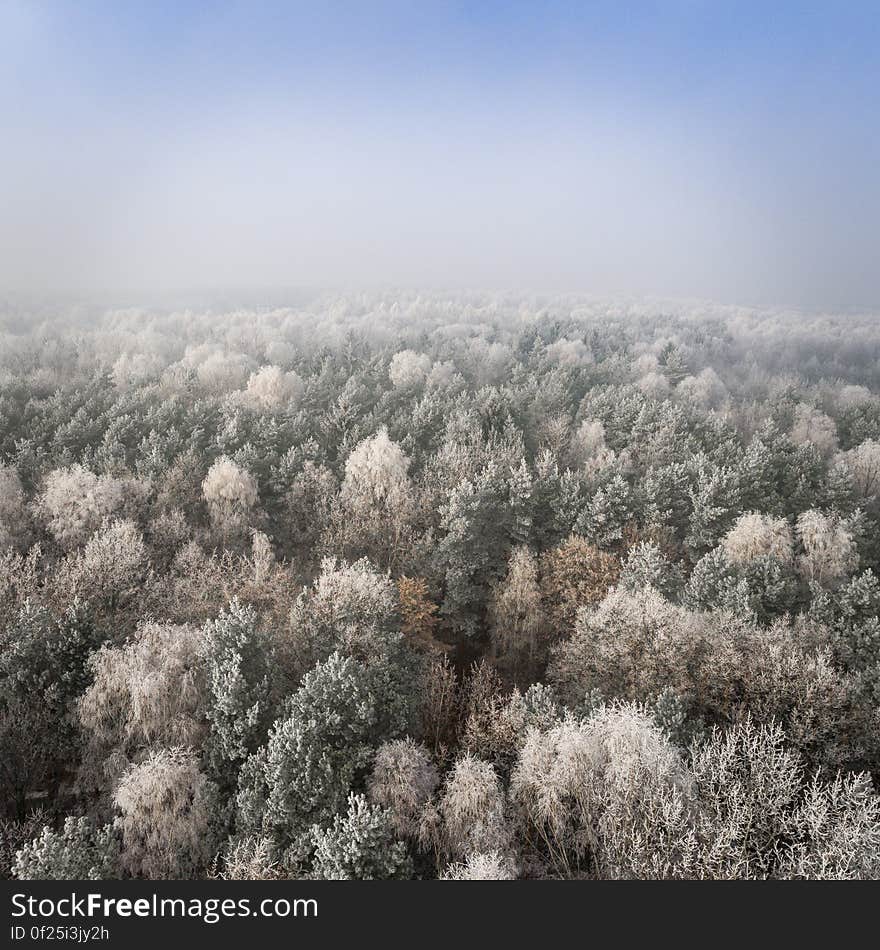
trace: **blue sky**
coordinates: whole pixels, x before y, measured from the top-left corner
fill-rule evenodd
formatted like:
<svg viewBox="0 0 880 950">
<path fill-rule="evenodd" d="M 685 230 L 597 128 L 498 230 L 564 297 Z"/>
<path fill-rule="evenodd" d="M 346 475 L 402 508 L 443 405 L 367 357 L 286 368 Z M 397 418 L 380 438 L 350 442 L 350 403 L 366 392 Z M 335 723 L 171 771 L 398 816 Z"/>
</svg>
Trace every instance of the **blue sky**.
<svg viewBox="0 0 880 950">
<path fill-rule="evenodd" d="M 5 135 L 0 157 L 0 289 L 157 291 L 294 286 L 380 286 L 477 287 L 669 295 L 835 308 L 880 307 L 880 109 L 880 3 L 813 2 L 453 3 L 113 3 L 0 0 L 0 111 Z"/>
</svg>

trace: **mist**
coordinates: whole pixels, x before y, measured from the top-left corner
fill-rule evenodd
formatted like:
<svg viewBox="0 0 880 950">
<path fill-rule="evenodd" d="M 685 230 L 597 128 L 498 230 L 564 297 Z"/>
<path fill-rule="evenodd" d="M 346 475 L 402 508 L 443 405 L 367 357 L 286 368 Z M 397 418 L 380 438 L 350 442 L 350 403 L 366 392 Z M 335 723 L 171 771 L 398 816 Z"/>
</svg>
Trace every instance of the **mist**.
<svg viewBox="0 0 880 950">
<path fill-rule="evenodd" d="M 127 13 L 113 4 L 13 3 L 0 10 L 0 104 L 7 136 L 0 158 L 0 289 L 4 292 L 124 293 L 140 298 L 191 290 L 269 292 L 280 287 L 380 288 L 386 286 L 689 296 L 736 302 L 834 308 L 871 308 L 880 301 L 876 224 L 880 210 L 880 131 L 876 112 L 878 13 L 870 4 L 775 4 L 772 16 L 754 4 L 645 3 L 626 17 L 611 4 L 566 5 L 466 4 L 414 11 L 401 4 L 323 6 L 259 4 L 156 5 Z"/>
</svg>

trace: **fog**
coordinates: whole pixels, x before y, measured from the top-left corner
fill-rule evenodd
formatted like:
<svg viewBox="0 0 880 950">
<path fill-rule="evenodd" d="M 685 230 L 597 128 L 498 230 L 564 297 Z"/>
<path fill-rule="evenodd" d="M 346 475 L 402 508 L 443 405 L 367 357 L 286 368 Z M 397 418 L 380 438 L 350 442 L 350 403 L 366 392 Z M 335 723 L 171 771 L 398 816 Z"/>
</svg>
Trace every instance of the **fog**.
<svg viewBox="0 0 880 950">
<path fill-rule="evenodd" d="M 0 9 L 0 109 L 6 134 L 0 157 L 0 292 L 122 292 L 134 296 L 238 288 L 257 293 L 280 287 L 376 287 L 478 288 L 709 297 L 734 302 L 843 308 L 872 307 L 880 302 L 876 225 L 880 208 L 880 136 L 875 101 L 879 67 L 869 59 L 879 16 L 866 5 L 778 8 L 771 23 L 758 7 L 695 3 L 646 4 L 627 18 L 600 3 L 579 12 L 482 4 L 415 12 L 391 3 L 367 13 L 345 4 L 319 12 L 295 6 L 212 4 L 209 11 L 159 5 L 136 14 L 109 4 L 26 4 L 11 0 Z"/>
</svg>

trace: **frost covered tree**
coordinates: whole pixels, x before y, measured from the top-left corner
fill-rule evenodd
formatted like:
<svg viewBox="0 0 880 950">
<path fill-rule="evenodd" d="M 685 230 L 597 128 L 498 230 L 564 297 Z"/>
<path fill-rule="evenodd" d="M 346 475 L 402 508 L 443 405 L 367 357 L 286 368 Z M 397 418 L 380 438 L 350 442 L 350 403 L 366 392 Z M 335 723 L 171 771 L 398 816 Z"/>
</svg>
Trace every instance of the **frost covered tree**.
<svg viewBox="0 0 880 950">
<path fill-rule="evenodd" d="M 116 387 L 122 391 L 130 390 L 145 384 L 161 375 L 163 367 L 161 359 L 157 354 L 141 353 L 122 353 L 113 364 L 110 375 Z"/>
<path fill-rule="evenodd" d="M 187 626 L 146 622 L 141 624 L 128 642 L 116 647 L 103 647 L 92 656 L 90 663 L 95 678 L 78 703 L 80 723 L 101 760 L 113 752 L 124 763 L 135 751 L 146 746 L 198 746 L 206 733 L 205 709 L 205 674 L 199 630 Z"/>
<path fill-rule="evenodd" d="M 221 852 L 222 861 L 218 876 L 223 880 L 245 881 L 280 880 L 286 878 L 287 870 L 282 864 L 277 854 L 271 839 L 263 836 L 235 836 L 228 841 Z"/>
<path fill-rule="evenodd" d="M 0 758 L 0 793 L 6 810 L 23 817 L 28 807 L 28 796 L 36 790 L 50 794 L 61 781 L 72 750 L 77 751 L 78 730 L 71 708 L 90 681 L 89 657 L 100 644 L 103 634 L 94 624 L 94 619 L 82 605 L 75 604 L 59 616 L 54 616 L 45 608 L 26 601 L 13 619 L 0 630 L 0 745 L 4 753 Z"/>
<path fill-rule="evenodd" d="M 202 386 L 214 393 L 226 393 L 241 389 L 247 379 L 253 367 L 253 362 L 245 354 L 232 352 L 214 352 L 203 359 L 196 367 L 196 375 Z"/>
<path fill-rule="evenodd" d="M 14 877 L 19 880 L 101 880 L 119 878 L 119 842 L 115 831 L 111 826 L 97 827 L 87 818 L 68 816 L 64 821 L 62 828 L 56 831 L 47 825 L 36 839 L 28 843 L 16 854 L 12 871 Z"/>
<path fill-rule="evenodd" d="M 259 628 L 256 611 L 235 599 L 216 619 L 205 624 L 202 633 L 201 651 L 206 667 L 206 681 L 209 697 L 205 714 L 211 726 L 207 742 L 208 758 L 220 779 L 225 781 L 265 740 L 274 716 L 272 689 L 273 647 L 271 641 Z"/>
<path fill-rule="evenodd" d="M 794 813 L 786 824 L 786 837 L 789 842 L 777 872 L 779 878 L 806 880 L 875 880 L 880 872 L 880 802 L 867 773 L 838 773 L 829 781 L 821 781 L 817 776 L 807 786 Z"/>
<path fill-rule="evenodd" d="M 863 774 L 807 779 L 801 758 L 785 746 L 783 731 L 774 723 L 759 727 L 749 717 L 725 730 L 714 730 L 708 741 L 695 744 L 689 761 L 680 756 L 637 706 L 602 707 L 586 721 L 570 720 L 547 733 L 531 733 L 513 775 L 511 795 L 538 853 L 562 875 L 610 878 L 783 879 L 866 879 L 877 873 L 877 843 L 880 832 L 880 800 Z"/>
<path fill-rule="evenodd" d="M 13 467 L 0 464 L 0 551 L 17 546 L 24 540 L 27 532 L 27 516 L 25 504 L 25 497 L 17 471 Z"/>
<path fill-rule="evenodd" d="M 439 774 L 428 749 L 408 737 L 383 743 L 376 752 L 370 777 L 367 783 L 370 800 L 386 809 L 391 823 L 399 835 L 412 839 L 417 837 L 423 812 L 440 782 Z"/>
<path fill-rule="evenodd" d="M 675 395 L 676 399 L 687 404 L 700 406 L 706 409 L 718 408 L 724 400 L 727 394 L 726 387 L 714 369 L 707 367 L 699 372 L 696 376 L 687 376 L 675 387 Z"/>
<path fill-rule="evenodd" d="M 760 555 L 738 569 L 742 584 L 748 592 L 748 608 L 758 620 L 762 622 L 770 622 L 783 615 L 794 611 L 799 602 L 800 596 L 799 586 L 792 565 L 772 555 Z"/>
<path fill-rule="evenodd" d="M 294 405 L 303 393 L 304 385 L 300 376 L 294 371 L 286 372 L 276 365 L 265 365 L 249 377 L 244 394 L 246 401 L 258 408 L 271 411 L 281 409 L 287 409 Z"/>
<path fill-rule="evenodd" d="M 528 672 L 535 660 L 545 621 L 543 614 L 538 576 L 537 558 L 526 546 L 515 548 L 511 555 L 506 576 L 495 588 L 491 599 L 490 612 L 491 621 L 490 632 L 493 653 L 497 663 L 515 675 Z"/>
<path fill-rule="evenodd" d="M 758 724 L 749 718 L 723 732 L 716 730 L 708 743 L 695 749 L 692 764 L 694 796 L 699 803 L 695 838 L 699 842 L 693 875 L 717 879 L 780 878 L 836 879 L 871 878 L 877 874 L 880 839 L 880 800 L 863 774 L 833 775 L 830 781 L 806 777 L 803 762 L 797 754 L 786 747 L 784 734 L 777 723 Z"/>
<path fill-rule="evenodd" d="M 693 473 L 690 465 L 684 462 L 673 462 L 667 465 L 653 466 L 648 469 L 641 485 L 642 501 L 642 517 L 647 528 L 665 532 L 674 540 L 680 542 L 684 540 L 693 510 L 693 503 L 690 495 L 693 484 Z"/>
<path fill-rule="evenodd" d="M 215 839 L 212 829 L 216 806 L 216 790 L 200 768 L 197 755 L 191 750 L 176 747 L 152 751 L 144 761 L 129 768 L 121 778 L 113 796 L 118 816 L 115 822 L 121 836 L 121 862 L 126 871 L 134 876 L 160 880 L 193 877 L 205 868 L 214 853 Z"/>
<path fill-rule="evenodd" d="M 388 575 L 377 571 L 366 558 L 350 563 L 332 558 L 322 560 L 320 573 L 312 585 L 301 592 L 290 613 L 290 635 L 282 640 L 281 647 L 300 674 L 320 660 L 324 660 L 335 650 L 362 656 L 378 656 L 399 645 L 397 592 L 394 584 Z"/>
<path fill-rule="evenodd" d="M 335 653 L 305 676 L 300 687 L 290 700 L 285 715 L 276 721 L 266 745 L 249 758 L 240 773 L 237 801 L 239 831 L 271 835 L 281 846 L 293 845 L 298 854 L 313 824 L 323 825 L 343 808 L 355 776 L 367 767 L 372 756 L 372 745 L 399 736 L 406 727 L 384 703 L 385 698 L 369 668 L 354 659 Z"/>
<path fill-rule="evenodd" d="M 511 776 L 511 801 L 528 841 L 558 876 L 610 878 L 660 876 L 675 859 L 675 843 L 655 825 L 664 798 L 675 800 L 675 790 L 686 790 L 687 774 L 682 758 L 646 712 L 634 705 L 602 706 L 586 720 L 569 718 L 546 732 L 530 731 Z M 658 869 L 650 875 L 643 866 L 635 874 L 631 865 L 646 850 L 651 850 Z"/>
<path fill-rule="evenodd" d="M 733 468 L 705 464 L 701 460 L 697 463 L 694 482 L 689 493 L 692 508 L 685 543 L 692 552 L 700 554 L 714 548 L 739 515 L 740 496 L 739 480 Z"/>
<path fill-rule="evenodd" d="M 66 712 L 66 706 L 82 694 L 91 681 L 90 659 L 107 634 L 97 628 L 92 614 L 84 605 L 75 603 L 57 616 L 43 606 L 27 601 L 19 610 L 13 621 L 0 630 L 0 697 L 7 699 L 16 697 L 37 703 L 48 716 L 50 707 Z"/>
<path fill-rule="evenodd" d="M 62 548 L 73 548 L 83 543 L 100 527 L 101 523 L 119 510 L 124 502 L 124 491 L 122 482 L 108 475 L 96 475 L 81 465 L 77 464 L 54 470 L 47 475 L 38 502 L 38 508 L 50 533 Z"/>
<path fill-rule="evenodd" d="M 806 579 L 822 585 L 834 582 L 855 569 L 858 563 L 858 553 L 853 534 L 839 516 L 813 509 L 802 513 L 798 518 L 796 525 L 797 536 L 803 550 L 797 560 L 799 569 Z"/>
<path fill-rule="evenodd" d="M 314 856 L 312 862 L 312 875 L 319 880 L 373 880 L 406 879 L 412 876 L 413 867 L 405 844 L 396 838 L 391 820 L 385 810 L 368 802 L 362 795 L 351 794 L 348 799 L 347 811 L 334 817 L 332 825 L 325 829 L 313 825 L 310 833 Z"/>
<path fill-rule="evenodd" d="M 513 536 L 518 535 L 515 522 L 517 497 L 522 499 L 527 490 L 516 492 L 495 465 L 491 463 L 473 479 L 464 478 L 449 492 L 448 501 L 440 507 L 442 537 L 435 550 L 435 561 L 445 580 L 445 594 L 440 613 L 464 636 L 475 636 L 484 616 L 489 590 L 503 575 Z"/>
<path fill-rule="evenodd" d="M 492 765 L 470 754 L 460 757 L 447 777 L 437 807 L 435 826 L 428 831 L 428 835 L 436 835 L 438 851 L 453 860 L 466 859 L 472 853 L 497 851 L 508 853 L 512 844 L 505 816 L 505 795 L 498 776 Z"/>
<path fill-rule="evenodd" d="M 822 455 L 828 457 L 837 447 L 838 439 L 837 430 L 834 420 L 824 413 L 814 407 L 804 403 L 800 403 L 795 407 L 791 438 L 796 445 L 811 445 Z"/>
<path fill-rule="evenodd" d="M 575 705 L 595 691 L 604 697 L 647 703 L 668 688 L 692 701 L 694 714 L 712 722 L 729 722 L 748 710 L 761 722 L 776 718 L 788 731 L 790 742 L 814 763 L 839 765 L 854 762 L 876 745 L 872 711 L 858 684 L 835 667 L 828 645 L 812 642 L 799 628 L 781 620 L 765 628 L 746 617 L 725 612 L 699 613 L 668 602 L 655 591 L 648 589 L 632 594 L 615 590 L 595 610 L 581 612 L 573 636 L 556 648 L 547 676 L 565 701 Z"/>
<path fill-rule="evenodd" d="M 854 491 L 859 499 L 868 501 L 874 499 L 880 492 L 880 441 L 868 439 L 849 451 L 841 453 L 837 459 L 837 464 L 841 466 L 850 477 Z"/>
<path fill-rule="evenodd" d="M 740 516 L 722 540 L 722 547 L 727 558 L 732 564 L 745 565 L 762 556 L 772 556 L 784 564 L 790 564 L 793 554 L 793 545 L 791 528 L 785 518 L 777 518 L 757 512 L 749 512 Z"/>
<path fill-rule="evenodd" d="M 435 361 L 432 366 L 426 378 L 426 384 L 429 388 L 440 389 L 448 388 L 463 382 L 461 377 L 458 373 L 454 362 L 450 361 Z"/>
<path fill-rule="evenodd" d="M 277 563 L 271 542 L 267 535 L 260 531 L 254 530 L 252 536 L 250 561 L 253 566 L 253 576 L 254 584 L 259 587 L 265 584 L 270 578 Z"/>
<path fill-rule="evenodd" d="M 668 685 L 680 693 L 688 693 L 691 683 L 682 684 L 673 676 L 673 670 L 691 669 L 690 663 L 704 648 L 705 627 L 699 616 L 669 602 L 653 588 L 644 588 L 631 593 L 618 588 L 593 609 L 580 611 L 572 638 L 558 644 L 547 676 L 560 690 L 563 698 L 576 703 L 593 690 L 608 698 L 643 700 Z"/>
<path fill-rule="evenodd" d="M 408 474 L 409 460 L 399 445 L 390 439 L 383 426 L 373 437 L 361 441 L 350 453 L 345 464 L 345 474 L 340 488 L 339 505 L 335 513 L 332 541 L 357 555 L 372 555 L 378 563 L 390 568 L 399 560 L 409 524 L 413 516 L 413 487 Z"/>
<path fill-rule="evenodd" d="M 617 547 L 622 540 L 624 527 L 632 517 L 632 491 L 626 480 L 618 472 L 608 483 L 597 490 L 578 520 L 576 530 L 595 543 L 599 547 L 605 549 Z"/>
<path fill-rule="evenodd" d="M 395 353 L 391 360 L 388 373 L 390 381 L 396 388 L 406 389 L 422 385 L 432 367 L 431 359 L 426 355 L 407 349 Z"/>
<path fill-rule="evenodd" d="M 745 616 L 751 615 L 751 598 L 748 582 L 728 559 L 721 545 L 698 559 L 683 589 L 681 599 L 683 604 L 693 610 L 712 610 L 721 609 Z"/>
<path fill-rule="evenodd" d="M 666 377 L 659 373 L 655 372 L 650 372 L 638 380 L 637 387 L 647 398 L 659 401 L 665 399 L 669 396 L 671 390 L 669 382 Z"/>
<path fill-rule="evenodd" d="M 497 851 L 486 853 L 472 853 L 465 861 L 449 864 L 440 876 L 441 880 L 460 881 L 487 880 L 514 880 L 516 876 L 516 869 L 509 857 Z"/>
<path fill-rule="evenodd" d="M 350 506 L 379 506 L 391 510 L 402 503 L 408 496 L 411 490 L 408 474 L 409 460 L 398 444 L 392 441 L 383 426 L 374 436 L 359 443 L 347 458 L 345 465 L 345 475 L 341 488 L 342 497 Z"/>
<path fill-rule="evenodd" d="M 553 362 L 563 366 L 576 367 L 589 364 L 593 361 L 593 356 L 588 346 L 580 339 L 570 339 L 563 336 L 547 346 L 544 351 L 545 356 Z"/>
<path fill-rule="evenodd" d="M 247 471 L 227 456 L 222 456 L 213 463 L 202 484 L 202 493 L 208 507 L 212 522 L 224 537 L 242 532 L 248 527 L 258 500 L 258 488 L 255 480 Z"/>
<path fill-rule="evenodd" d="M 653 588 L 669 599 L 673 599 L 681 585 L 680 572 L 670 562 L 657 545 L 651 542 L 642 541 L 629 550 L 623 562 L 619 582 L 622 588 L 629 591 L 634 591 L 647 587 Z"/>
<path fill-rule="evenodd" d="M 594 419 L 584 419 L 574 433 L 571 440 L 570 454 L 574 467 L 584 467 L 589 466 L 597 469 L 611 462 L 613 458 L 613 452 L 607 447 L 605 437 L 605 430 L 601 421 Z"/>
<path fill-rule="evenodd" d="M 149 556 L 142 534 L 131 520 L 117 520 L 106 523 L 89 539 L 81 550 L 70 553 L 60 566 L 57 581 L 58 587 L 68 601 L 79 599 L 117 611 L 123 602 L 134 596 L 146 580 L 149 570 Z"/>
<path fill-rule="evenodd" d="M 834 590 L 814 588 L 808 616 L 827 631 L 836 661 L 842 668 L 857 675 L 863 683 L 865 689 L 876 701 L 880 700 L 880 581 L 870 568 Z"/>
<path fill-rule="evenodd" d="M 502 380 L 509 368 L 512 357 L 511 349 L 507 344 L 496 341 L 490 342 L 477 337 L 472 337 L 468 342 L 461 364 L 463 369 L 467 371 L 478 387 L 489 386 Z"/>
<path fill-rule="evenodd" d="M 657 359 L 660 370 L 673 386 L 679 383 L 689 374 L 689 368 L 686 348 L 673 340 L 668 340 L 659 351 Z"/>
</svg>

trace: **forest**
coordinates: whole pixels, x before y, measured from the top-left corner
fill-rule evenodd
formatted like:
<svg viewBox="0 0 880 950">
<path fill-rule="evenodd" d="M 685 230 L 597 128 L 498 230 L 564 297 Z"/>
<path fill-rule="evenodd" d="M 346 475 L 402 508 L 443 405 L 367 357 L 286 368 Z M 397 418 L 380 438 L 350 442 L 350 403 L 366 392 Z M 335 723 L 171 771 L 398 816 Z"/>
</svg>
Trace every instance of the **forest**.
<svg viewBox="0 0 880 950">
<path fill-rule="evenodd" d="M 188 310 L 5 303 L 0 326 L 0 877 L 19 879 L 580 879 L 877 879 L 880 871 L 880 335 L 876 314 L 824 314 L 683 302 L 469 293 L 316 293 L 291 306 L 227 305 Z"/>
</svg>

